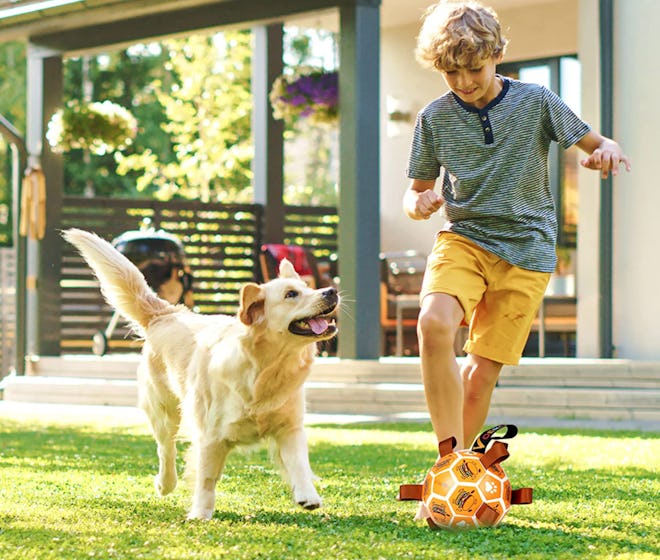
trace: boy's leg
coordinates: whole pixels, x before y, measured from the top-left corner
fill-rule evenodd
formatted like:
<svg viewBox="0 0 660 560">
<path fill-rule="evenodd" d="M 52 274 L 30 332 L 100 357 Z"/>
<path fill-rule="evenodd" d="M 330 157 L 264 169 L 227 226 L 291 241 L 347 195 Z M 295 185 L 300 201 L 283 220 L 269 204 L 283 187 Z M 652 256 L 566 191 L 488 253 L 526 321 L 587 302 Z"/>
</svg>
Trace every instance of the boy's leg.
<svg viewBox="0 0 660 560">
<path fill-rule="evenodd" d="M 455 297 L 442 293 L 429 293 L 422 301 L 418 322 L 418 334 L 422 374 L 427 404 L 435 434 L 439 442 L 451 436 L 456 438 L 459 450 L 464 447 L 463 418 L 463 387 L 454 349 L 454 339 L 458 328 L 464 315 L 463 309 Z"/>
<path fill-rule="evenodd" d="M 492 394 L 503 364 L 518 364 L 539 306 L 542 301 L 550 274 L 525 270 L 498 260 L 488 272 L 488 287 L 475 310 L 470 327 L 470 337 L 464 348 L 468 355 L 461 372 L 464 391 L 464 428 L 465 444 L 470 445 L 486 420 Z"/>
<path fill-rule="evenodd" d="M 489 410 L 492 393 L 495 387 L 503 364 L 474 354 L 468 354 L 461 369 L 461 374 L 463 385 L 463 426 L 465 442 L 465 447 L 469 447 L 477 436 L 485 423 Z"/>
</svg>

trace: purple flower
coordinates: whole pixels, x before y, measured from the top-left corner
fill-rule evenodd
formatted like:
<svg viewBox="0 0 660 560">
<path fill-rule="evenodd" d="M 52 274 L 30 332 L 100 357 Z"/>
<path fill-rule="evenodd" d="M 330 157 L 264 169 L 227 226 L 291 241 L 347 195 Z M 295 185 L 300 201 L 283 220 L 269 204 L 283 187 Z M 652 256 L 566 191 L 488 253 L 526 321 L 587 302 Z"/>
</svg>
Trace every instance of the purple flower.
<svg viewBox="0 0 660 560">
<path fill-rule="evenodd" d="M 319 70 L 313 70 L 294 78 L 282 76 L 276 81 L 271 94 L 271 98 L 276 118 L 283 118 L 308 117 L 315 122 L 336 122 L 339 99 L 338 80 L 338 72 L 334 71 L 330 72 Z"/>
<path fill-rule="evenodd" d="M 287 93 L 292 96 L 287 101 L 292 105 L 299 106 L 305 102 L 311 105 L 322 105 L 328 107 L 333 107 L 337 105 L 338 99 L 338 76 L 337 72 L 316 72 L 301 76 L 298 80 L 287 86 Z"/>
<path fill-rule="evenodd" d="M 305 96 L 300 94 L 297 94 L 292 97 L 288 99 L 283 99 L 290 104 L 296 106 L 305 105 L 308 101 L 308 100 Z"/>
</svg>

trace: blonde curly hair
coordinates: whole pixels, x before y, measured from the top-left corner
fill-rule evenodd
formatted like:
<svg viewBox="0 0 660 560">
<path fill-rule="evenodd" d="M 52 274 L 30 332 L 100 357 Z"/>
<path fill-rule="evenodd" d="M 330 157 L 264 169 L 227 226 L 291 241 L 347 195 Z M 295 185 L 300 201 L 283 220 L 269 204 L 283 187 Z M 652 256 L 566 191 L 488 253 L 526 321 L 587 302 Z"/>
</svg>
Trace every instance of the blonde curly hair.
<svg viewBox="0 0 660 560">
<path fill-rule="evenodd" d="M 423 24 L 417 39 L 416 58 L 421 65 L 440 71 L 451 71 L 460 68 L 480 67 L 484 60 L 499 57 L 504 54 L 508 41 L 502 34 L 499 19 L 492 9 L 477 2 L 454 2 L 447 0 L 442 0 L 428 9 L 423 17 Z"/>
</svg>

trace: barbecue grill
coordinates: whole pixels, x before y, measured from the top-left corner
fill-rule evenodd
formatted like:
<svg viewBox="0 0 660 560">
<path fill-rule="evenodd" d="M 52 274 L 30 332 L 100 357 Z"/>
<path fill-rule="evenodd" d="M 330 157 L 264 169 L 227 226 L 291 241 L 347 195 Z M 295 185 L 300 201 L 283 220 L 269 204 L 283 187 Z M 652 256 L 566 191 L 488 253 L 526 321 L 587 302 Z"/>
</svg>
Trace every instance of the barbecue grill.
<svg viewBox="0 0 660 560">
<path fill-rule="evenodd" d="M 127 231 L 113 240 L 112 245 L 132 262 L 143 274 L 148 284 L 159 296 L 174 304 L 183 303 L 189 307 L 193 306 L 192 276 L 186 262 L 185 248 L 179 238 L 162 230 L 147 229 L 143 230 Z M 101 356 L 106 353 L 110 339 L 119 320 L 119 313 L 115 311 L 106 329 L 98 331 L 92 338 L 92 349 L 95 354 Z"/>
</svg>

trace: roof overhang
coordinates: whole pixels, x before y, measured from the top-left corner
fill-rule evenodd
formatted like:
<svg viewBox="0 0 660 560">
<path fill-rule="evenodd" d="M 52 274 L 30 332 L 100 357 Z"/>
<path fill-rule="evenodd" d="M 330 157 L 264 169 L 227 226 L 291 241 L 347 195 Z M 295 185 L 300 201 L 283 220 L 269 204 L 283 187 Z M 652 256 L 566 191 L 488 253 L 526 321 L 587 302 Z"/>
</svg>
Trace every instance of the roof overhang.
<svg viewBox="0 0 660 560">
<path fill-rule="evenodd" d="M 0 0 L 0 42 L 21 39 L 69 55 L 159 39 L 163 37 L 239 26 L 245 28 L 258 24 L 279 22 L 338 29 L 337 8 L 344 6 L 381 4 L 381 26 L 385 28 L 409 24 L 418 26 L 421 16 L 432 0 L 321 0 Z M 490 0 L 489 4 L 497 10 L 518 8 L 559 0 Z"/>
<path fill-rule="evenodd" d="M 230 26 L 248 27 L 252 25 L 280 21 L 310 12 L 324 11 L 344 5 L 366 4 L 371 5 L 379 4 L 378 0 L 272 0 L 268 1 L 228 0 L 31 0 L 15 2 L 4 9 L 0 3 L 0 42 L 25 38 L 35 45 L 66 53 L 79 52 L 152 40 L 163 37 L 205 30 L 212 30 Z"/>
</svg>

